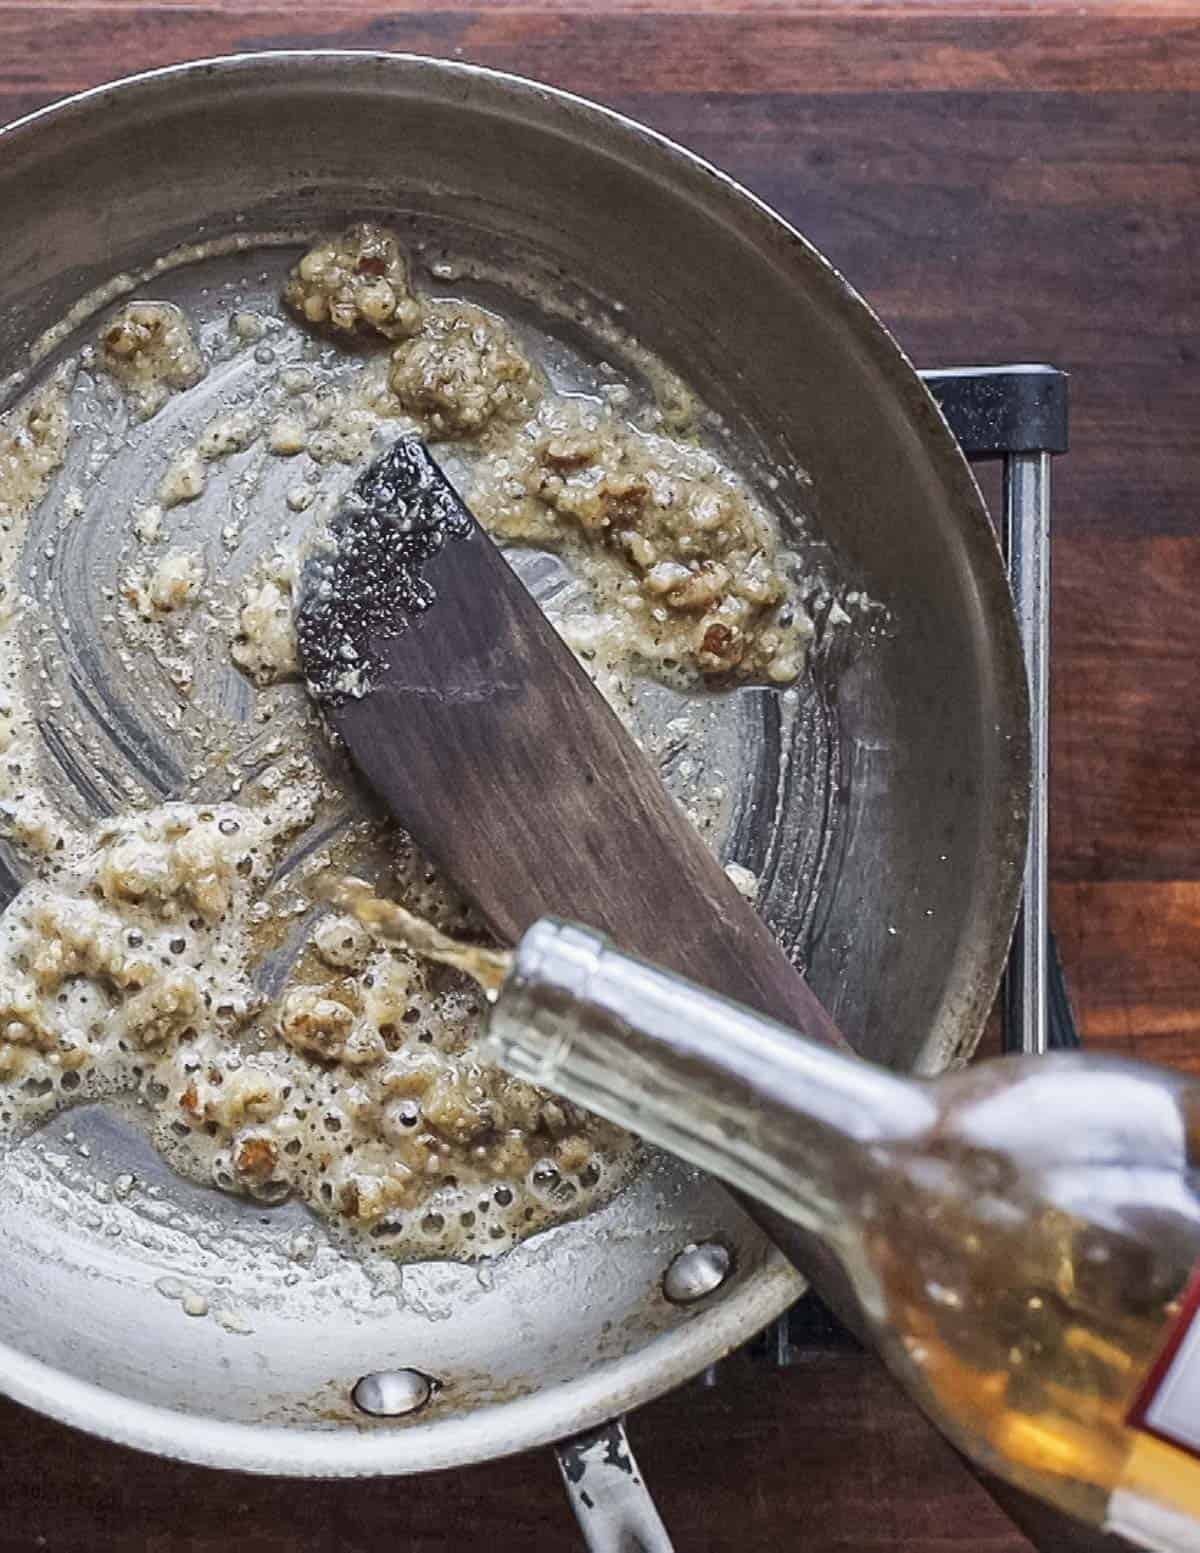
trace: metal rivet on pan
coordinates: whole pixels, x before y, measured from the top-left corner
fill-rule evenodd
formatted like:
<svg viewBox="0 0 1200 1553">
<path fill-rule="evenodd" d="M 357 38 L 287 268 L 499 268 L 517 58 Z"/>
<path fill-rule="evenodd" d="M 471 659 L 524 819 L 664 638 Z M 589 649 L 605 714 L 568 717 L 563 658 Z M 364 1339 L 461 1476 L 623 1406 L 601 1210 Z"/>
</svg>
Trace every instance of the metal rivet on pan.
<svg viewBox="0 0 1200 1553">
<path fill-rule="evenodd" d="M 379 1417 L 395 1417 L 415 1412 L 425 1406 L 433 1393 L 434 1383 L 431 1378 L 413 1369 L 394 1370 L 369 1373 L 358 1380 L 351 1393 L 352 1401 L 362 1412 Z"/>
<path fill-rule="evenodd" d="M 674 1304 L 688 1304 L 696 1302 L 713 1293 L 727 1280 L 732 1267 L 732 1257 L 727 1247 L 715 1242 L 707 1242 L 688 1246 L 673 1259 L 665 1273 L 662 1286 L 665 1297 Z"/>
</svg>

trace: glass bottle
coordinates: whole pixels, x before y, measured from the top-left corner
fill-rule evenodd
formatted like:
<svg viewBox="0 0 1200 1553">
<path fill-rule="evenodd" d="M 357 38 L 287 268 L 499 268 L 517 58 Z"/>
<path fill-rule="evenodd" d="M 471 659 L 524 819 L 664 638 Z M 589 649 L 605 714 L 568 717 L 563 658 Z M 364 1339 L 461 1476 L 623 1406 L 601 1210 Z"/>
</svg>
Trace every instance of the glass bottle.
<svg viewBox="0 0 1200 1553">
<path fill-rule="evenodd" d="M 1200 1549 L 1200 1281 L 1200 1203 L 1192 1157 L 1200 1121 L 1200 1085 L 1180 1075 L 1105 1057 L 1079 1055 L 993 1060 L 928 1081 L 905 1078 L 814 1042 L 666 972 L 618 953 L 598 934 L 546 920 L 527 932 L 487 1021 L 487 1054 L 519 1076 L 548 1087 L 707 1170 L 787 1216 L 833 1253 L 888 1364 L 946 1433 L 983 1465 L 1084 1520 L 1161 1550 Z"/>
</svg>

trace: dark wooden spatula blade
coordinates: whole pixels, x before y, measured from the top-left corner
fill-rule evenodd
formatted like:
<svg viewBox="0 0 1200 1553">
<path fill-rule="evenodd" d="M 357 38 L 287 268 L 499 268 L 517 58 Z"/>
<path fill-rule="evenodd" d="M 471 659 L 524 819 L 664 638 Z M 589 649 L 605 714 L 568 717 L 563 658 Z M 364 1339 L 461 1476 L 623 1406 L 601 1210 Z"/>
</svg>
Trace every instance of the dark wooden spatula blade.
<svg viewBox="0 0 1200 1553">
<path fill-rule="evenodd" d="M 349 655 L 356 694 L 326 696 L 327 714 L 367 780 L 432 859 L 478 904 L 501 939 L 513 943 L 537 917 L 551 913 L 601 929 L 618 944 L 827 1040 L 838 1038 L 832 1022 L 758 916 L 727 876 L 636 745 L 492 542 L 468 513 L 420 443 L 404 443 L 399 481 L 413 477 L 408 497 L 378 472 L 394 450 L 364 475 L 334 526 L 336 537 L 374 523 L 373 541 L 359 545 L 339 576 L 305 568 L 300 617 L 301 658 L 307 673 L 328 691 L 336 676 L 339 609 L 353 618 L 341 650 Z M 418 555 L 416 605 L 390 617 L 376 613 L 371 631 L 362 632 L 361 598 L 399 598 L 409 584 L 385 576 L 390 560 L 378 550 L 399 513 L 395 544 Z M 434 501 L 437 543 L 423 541 L 420 505 Z M 386 522 L 370 506 L 371 487 L 385 492 Z M 327 593 L 320 611 L 309 606 L 320 589 Z"/>
</svg>

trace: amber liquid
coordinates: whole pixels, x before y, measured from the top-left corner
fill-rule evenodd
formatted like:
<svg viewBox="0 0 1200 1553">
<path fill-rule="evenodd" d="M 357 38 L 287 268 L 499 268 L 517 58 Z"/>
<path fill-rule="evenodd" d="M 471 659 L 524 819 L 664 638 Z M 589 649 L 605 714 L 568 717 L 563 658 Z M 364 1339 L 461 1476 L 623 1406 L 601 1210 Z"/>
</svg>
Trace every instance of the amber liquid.
<svg viewBox="0 0 1200 1553">
<path fill-rule="evenodd" d="M 365 882 L 351 876 L 332 875 L 322 881 L 318 894 L 326 901 L 353 916 L 380 940 L 401 945 L 422 957 L 458 970 L 474 979 L 492 1002 L 497 997 L 512 964 L 511 952 L 469 944 L 446 935 L 426 920 L 397 903 L 380 896 Z"/>
<path fill-rule="evenodd" d="M 1129 1423 L 1130 1412 L 1175 1324 L 1200 1251 L 1200 1229 L 1186 1170 L 1171 1145 L 1155 1147 L 1153 1135 L 1185 1120 L 1174 1104 L 1151 1105 L 1150 1139 L 1107 1161 L 1043 1158 L 1006 1146 L 1006 1122 L 1019 1123 L 1022 1098 L 1016 1091 L 982 1092 L 978 1081 L 960 1082 L 962 1102 L 947 1107 L 936 1139 L 883 1152 L 883 1191 L 869 1192 L 860 1250 L 878 1286 L 889 1359 L 954 1441 L 985 1465 L 1092 1524 L 1105 1525 L 1112 1494 L 1119 1489 L 1200 1520 L 1200 1460 Z M 1038 1103 L 1053 1108 L 1069 1102 L 1047 1074 Z M 1078 1137 L 1091 1123 L 1077 1104 L 1059 1120 Z M 1121 1080 L 1113 1075 L 1104 1110 L 1119 1116 Z M 989 1136 L 993 1146 L 967 1145 L 963 1133 Z M 1130 1080 L 1130 1113 L 1143 1100 Z M 990 1106 L 985 1128 L 973 1125 Z"/>
</svg>

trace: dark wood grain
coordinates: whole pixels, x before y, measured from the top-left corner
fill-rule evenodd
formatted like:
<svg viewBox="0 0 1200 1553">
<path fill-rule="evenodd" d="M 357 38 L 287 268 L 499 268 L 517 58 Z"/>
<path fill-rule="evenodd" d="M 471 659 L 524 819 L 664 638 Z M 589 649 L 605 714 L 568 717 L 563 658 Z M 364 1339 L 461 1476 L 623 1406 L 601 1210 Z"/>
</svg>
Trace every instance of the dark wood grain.
<svg viewBox="0 0 1200 1553">
<path fill-rule="evenodd" d="M 1017 83 L 1040 90 L 1095 91 L 1136 83 L 1137 91 L 1187 89 L 1190 53 L 1200 39 L 1200 18 L 1183 10 L 1126 6 L 1119 26 L 1097 25 L 1113 7 L 1051 5 L 1038 9 L 944 5 L 696 6 L 688 12 L 645 6 L 433 6 L 386 7 L 359 1 L 324 6 L 245 3 L 241 5 L 57 4 L 52 0 L 37 8 L 38 24 L 31 27 L 29 6 L 0 5 L 0 45 L 7 44 L 15 73 L 44 82 L 51 91 L 66 91 L 100 57 L 114 74 L 218 52 L 293 46 L 350 47 L 457 52 L 492 67 L 519 70 L 601 98 L 631 91 L 720 92 L 752 97 L 775 91 L 817 93 L 912 89 L 1010 91 Z"/>
<path fill-rule="evenodd" d="M 125 0 L 107 4 L 0 3 L 0 119 L 127 71 L 204 54 L 293 43 L 422 49 L 518 70 L 621 106 L 712 157 L 792 217 L 869 297 L 922 366 L 981 359 L 1051 359 L 1073 371 L 1073 453 L 1056 467 L 1055 642 L 1052 808 L 1053 910 L 1062 953 L 1087 1042 L 1200 1069 L 1200 762 L 1196 758 L 1200 556 L 1200 0 L 1124 3 L 961 0 L 915 5 L 783 0 L 498 0 L 494 3 L 252 5 L 240 0 Z M 1017 1553 L 1027 1546 L 945 1448 L 859 1356 L 846 1352 L 780 1375 L 740 1359 L 717 1392 L 688 1388 L 637 1415 L 632 1438 L 682 1552 L 803 1547 L 811 1553 Z M 498 1549 L 571 1549 L 574 1535 L 549 1459 L 537 1456 L 442 1478 L 370 1485 L 265 1483 L 149 1461 L 75 1436 L 15 1408 L 0 1408 L 6 1487 L 0 1551 L 216 1553 L 235 1545 L 257 1553 L 360 1553 L 386 1545 L 443 1553 L 488 1540 Z"/>
</svg>

